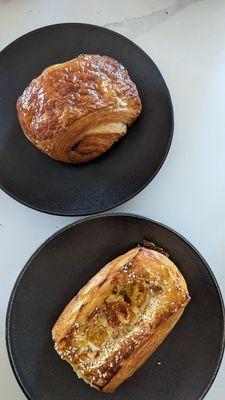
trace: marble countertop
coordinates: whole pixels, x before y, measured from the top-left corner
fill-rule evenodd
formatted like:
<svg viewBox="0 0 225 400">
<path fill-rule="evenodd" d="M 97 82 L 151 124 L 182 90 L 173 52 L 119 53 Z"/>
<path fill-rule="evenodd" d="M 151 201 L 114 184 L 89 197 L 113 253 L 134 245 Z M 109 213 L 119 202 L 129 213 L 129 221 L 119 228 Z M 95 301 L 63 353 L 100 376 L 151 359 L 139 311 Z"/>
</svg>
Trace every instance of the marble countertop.
<svg viewBox="0 0 225 400">
<path fill-rule="evenodd" d="M 220 285 L 223 295 L 225 291 L 224 243 L 225 231 L 225 119 L 224 107 L 225 77 L 224 71 L 225 61 L 225 0 L 115 0 L 111 2 L 103 0 L 90 1 L 56 0 L 0 0 L 0 49 L 26 32 L 45 25 L 64 22 L 86 22 L 103 26 L 119 32 L 130 38 L 146 51 L 160 68 L 170 90 L 175 112 L 175 131 L 171 149 L 164 165 L 153 181 L 138 196 L 113 211 L 136 213 L 159 221 L 173 228 L 186 237 L 199 250 L 209 263 Z M 28 259 L 41 243 L 60 228 L 76 220 L 76 218 L 60 217 L 43 214 L 25 207 L 1 192 L 0 197 L 0 343 L 0 397 L 5 400 L 21 400 L 25 398 L 14 377 L 9 364 L 5 344 L 5 313 L 11 290 L 18 274 Z M 225 359 L 215 381 L 206 398 L 208 400 L 221 400 L 225 398 Z"/>
</svg>

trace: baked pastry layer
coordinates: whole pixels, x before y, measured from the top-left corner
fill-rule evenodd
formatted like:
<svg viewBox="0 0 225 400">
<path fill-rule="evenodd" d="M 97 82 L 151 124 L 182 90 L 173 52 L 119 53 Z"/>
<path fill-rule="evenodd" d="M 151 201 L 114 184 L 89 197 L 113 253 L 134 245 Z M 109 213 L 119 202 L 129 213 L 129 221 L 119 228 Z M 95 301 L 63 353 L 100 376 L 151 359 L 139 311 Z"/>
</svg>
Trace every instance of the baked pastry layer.
<svg viewBox="0 0 225 400">
<path fill-rule="evenodd" d="M 107 56 L 93 55 L 81 55 L 65 63 L 51 66 L 45 69 L 42 74 L 31 82 L 17 101 L 18 118 L 24 133 L 33 144 L 52 158 L 70 163 L 77 163 L 86 162 L 98 156 L 106 151 L 127 132 L 127 127 L 137 118 L 141 111 L 141 102 L 135 85 L 130 78 L 126 69 L 117 61 Z"/>
<path fill-rule="evenodd" d="M 182 314 L 190 298 L 184 278 L 174 264 L 164 255 L 156 251 L 141 247 L 136 247 L 108 264 L 103 268 L 87 283 L 67 306 L 56 323 L 52 331 L 52 336 L 55 343 L 55 348 L 59 355 L 73 367 L 78 376 L 94 387 L 105 392 L 111 392 L 138 369 L 143 363 L 155 350 L 169 333 Z"/>
</svg>

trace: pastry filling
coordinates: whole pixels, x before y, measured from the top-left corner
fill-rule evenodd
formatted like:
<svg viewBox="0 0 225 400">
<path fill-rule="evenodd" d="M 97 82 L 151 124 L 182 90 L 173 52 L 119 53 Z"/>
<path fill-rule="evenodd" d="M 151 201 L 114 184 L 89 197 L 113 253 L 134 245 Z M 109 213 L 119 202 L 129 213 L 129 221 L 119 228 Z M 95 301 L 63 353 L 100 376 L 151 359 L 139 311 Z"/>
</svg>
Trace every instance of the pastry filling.
<svg viewBox="0 0 225 400">
<path fill-rule="evenodd" d="M 113 278 L 111 293 L 107 296 L 101 304 L 93 310 L 91 314 L 82 322 L 77 321 L 72 327 L 68 335 L 55 345 L 56 349 L 61 357 L 70 363 L 73 367 L 77 375 L 97 387 L 101 388 L 105 386 L 116 372 L 121 368 L 123 361 L 127 359 L 131 353 L 135 350 L 149 333 L 149 331 L 157 325 L 158 321 L 166 318 L 173 313 L 177 311 L 176 306 L 171 303 L 169 307 L 164 298 L 168 298 L 176 292 L 181 305 L 186 302 L 186 295 L 184 296 L 180 287 L 173 287 L 161 276 L 152 276 L 140 271 L 136 271 L 131 262 L 119 271 L 118 276 Z"/>
</svg>

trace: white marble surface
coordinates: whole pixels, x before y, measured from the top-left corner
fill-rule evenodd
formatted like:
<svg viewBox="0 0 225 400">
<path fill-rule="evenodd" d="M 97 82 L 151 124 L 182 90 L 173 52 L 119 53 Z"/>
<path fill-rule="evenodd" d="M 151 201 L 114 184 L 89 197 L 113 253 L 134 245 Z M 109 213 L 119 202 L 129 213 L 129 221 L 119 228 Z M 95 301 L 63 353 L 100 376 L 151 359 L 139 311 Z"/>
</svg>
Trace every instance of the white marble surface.
<svg viewBox="0 0 225 400">
<path fill-rule="evenodd" d="M 4 47 L 17 37 L 37 27 L 60 22 L 86 22 L 105 26 L 128 36 L 146 51 L 155 61 L 165 78 L 170 89 L 175 111 L 175 131 L 171 150 L 163 167 L 151 184 L 135 198 L 114 210 L 116 211 L 137 213 L 160 221 L 170 226 L 182 234 L 196 246 L 209 263 L 215 274 L 224 296 L 225 292 L 224 242 L 225 230 L 225 123 L 224 103 L 225 83 L 225 0 L 112 0 L 79 1 L 75 0 L 0 0 L 0 49 Z M 25 398 L 17 384 L 9 365 L 4 341 L 5 327 L 5 314 L 9 295 L 18 274 L 27 260 L 39 245 L 50 235 L 76 219 L 46 215 L 27 208 L 0 192 L 0 280 L 1 284 L 0 297 L 0 398 L 6 400 L 21 400 Z M 225 361 L 223 361 L 220 371 L 212 388 L 206 396 L 207 400 L 221 400 L 225 398 Z"/>
</svg>

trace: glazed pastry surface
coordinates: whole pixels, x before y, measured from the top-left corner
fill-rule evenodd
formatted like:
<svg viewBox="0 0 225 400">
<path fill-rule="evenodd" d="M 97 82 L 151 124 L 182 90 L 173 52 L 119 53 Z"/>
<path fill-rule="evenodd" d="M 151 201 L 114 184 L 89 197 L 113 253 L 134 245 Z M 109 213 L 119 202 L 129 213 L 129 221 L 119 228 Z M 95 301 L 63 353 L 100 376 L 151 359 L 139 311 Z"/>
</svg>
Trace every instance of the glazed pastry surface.
<svg viewBox="0 0 225 400">
<path fill-rule="evenodd" d="M 164 255 L 156 251 L 141 247 L 136 247 L 108 264 L 97 273 L 81 290 L 68 305 L 60 316 L 53 329 L 52 334 L 56 350 L 62 359 L 66 361 L 71 365 L 78 376 L 97 389 L 106 392 L 112 392 L 125 380 L 134 373 L 162 342 L 179 319 L 190 299 L 185 280 L 175 265 Z"/>
<path fill-rule="evenodd" d="M 141 102 L 135 84 L 130 78 L 126 69 L 117 61 L 107 56 L 93 55 L 84 54 L 64 63 L 51 66 L 47 68 L 35 79 L 29 84 L 17 101 L 17 109 L 19 121 L 26 136 L 34 145 L 54 159 L 70 163 L 80 163 L 89 161 L 105 152 L 127 132 L 127 127 L 137 118 L 141 111 Z"/>
</svg>

